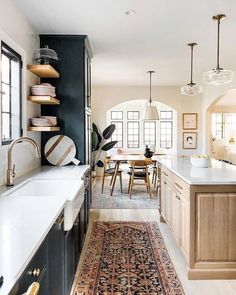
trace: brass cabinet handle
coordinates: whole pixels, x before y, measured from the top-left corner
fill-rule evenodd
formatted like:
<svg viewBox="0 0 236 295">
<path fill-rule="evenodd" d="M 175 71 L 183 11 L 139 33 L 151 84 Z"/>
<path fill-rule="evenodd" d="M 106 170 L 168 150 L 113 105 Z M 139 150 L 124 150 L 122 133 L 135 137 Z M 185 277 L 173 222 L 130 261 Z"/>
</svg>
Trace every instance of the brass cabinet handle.
<svg viewBox="0 0 236 295">
<path fill-rule="evenodd" d="M 164 171 L 163 170 L 163 174 L 168 177 L 169 175 Z"/>
<path fill-rule="evenodd" d="M 41 272 L 42 271 L 38 268 L 34 268 L 33 270 L 28 272 L 29 274 L 30 275 L 34 277 L 39 277 Z"/>
<path fill-rule="evenodd" d="M 164 180 L 164 184 L 167 184 L 166 180 L 165 182 Z"/>
<path fill-rule="evenodd" d="M 180 196 L 176 195 L 176 197 L 179 201 L 180 200 Z"/>
<path fill-rule="evenodd" d="M 176 185 L 179 189 L 183 190 L 183 189 L 179 184 L 175 182 L 174 185 L 175 183 L 175 187 Z"/>
<path fill-rule="evenodd" d="M 33 282 L 30 286 L 25 294 L 26 295 L 37 295 L 39 293 L 40 285 L 38 282 Z"/>
<path fill-rule="evenodd" d="M 60 217 L 55 221 L 56 226 L 57 225 L 62 225 L 64 221 L 64 216 Z"/>
</svg>

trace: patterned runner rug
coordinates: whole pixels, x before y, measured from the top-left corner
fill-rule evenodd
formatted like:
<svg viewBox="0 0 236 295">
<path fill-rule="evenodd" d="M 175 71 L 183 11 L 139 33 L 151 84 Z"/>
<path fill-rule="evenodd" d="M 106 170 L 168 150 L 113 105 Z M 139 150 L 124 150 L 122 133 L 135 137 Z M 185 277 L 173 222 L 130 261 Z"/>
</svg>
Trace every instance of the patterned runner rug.
<svg viewBox="0 0 236 295">
<path fill-rule="evenodd" d="M 184 294 L 182 287 L 169 256 L 159 229 L 156 222 L 94 222 L 92 231 L 88 247 L 77 283 L 75 288 L 74 295 L 165 295 Z"/>
</svg>

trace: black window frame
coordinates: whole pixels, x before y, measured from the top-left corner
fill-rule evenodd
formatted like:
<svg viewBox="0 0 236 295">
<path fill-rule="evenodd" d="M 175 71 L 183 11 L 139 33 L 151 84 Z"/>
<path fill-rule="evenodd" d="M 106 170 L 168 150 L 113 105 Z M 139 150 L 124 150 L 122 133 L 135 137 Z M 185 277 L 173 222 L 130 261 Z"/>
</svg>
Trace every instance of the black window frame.
<svg viewBox="0 0 236 295">
<path fill-rule="evenodd" d="M 138 148 L 140 148 L 140 121 L 130 120 L 131 121 L 127 121 L 127 149 L 128 148 L 132 149 L 133 148 L 133 149 Z M 134 137 L 134 134 L 129 134 L 129 129 L 128 125 L 131 123 L 138 123 L 138 129 L 137 127 L 138 131 L 138 145 L 137 147 L 130 147 L 129 144 L 129 135 L 133 135 Z"/>
<path fill-rule="evenodd" d="M 120 120 L 114 121 L 115 120 L 111 121 L 111 124 L 121 123 L 122 125 L 122 146 L 119 146 L 115 145 L 115 148 L 123 148 L 124 146 L 124 125 L 123 121 Z M 112 134 L 111 139 L 111 141 L 115 140 L 112 138 L 113 136 Z"/>
<path fill-rule="evenodd" d="M 19 68 L 19 136 L 22 136 L 23 132 L 22 125 L 22 69 L 23 67 L 22 56 L 3 41 L 1 41 L 1 55 L 3 54 L 9 58 L 9 59 L 13 60 L 13 56 L 14 57 L 18 59 L 20 65 Z M 11 107 L 12 101 L 11 92 L 9 93 L 10 103 L 9 101 L 10 107 L 10 112 L 3 112 L 2 109 L 2 96 L 3 94 L 1 92 L 1 126 L 3 125 L 2 122 L 3 118 L 2 114 L 5 113 L 9 113 L 10 115 L 10 135 L 11 139 L 3 140 L 1 131 L 1 143 L 4 147 L 4 145 L 8 145 L 15 139 L 13 138 L 12 137 L 12 129 L 11 120 L 12 112 Z M 10 77 L 10 81 L 9 88 L 11 88 L 11 76 Z M 11 67 L 9 70 L 11 75 Z M 1 78 L 1 80 L 1 85 L 3 82 Z"/>
<path fill-rule="evenodd" d="M 156 121 L 147 121 L 149 120 L 143 122 L 143 144 L 145 145 L 149 145 L 145 143 L 145 124 L 148 123 L 154 123 L 155 127 L 154 129 L 155 131 L 155 137 L 154 135 L 155 140 L 154 144 L 156 147 L 157 141 L 157 129 L 156 131 L 157 127 Z"/>
</svg>

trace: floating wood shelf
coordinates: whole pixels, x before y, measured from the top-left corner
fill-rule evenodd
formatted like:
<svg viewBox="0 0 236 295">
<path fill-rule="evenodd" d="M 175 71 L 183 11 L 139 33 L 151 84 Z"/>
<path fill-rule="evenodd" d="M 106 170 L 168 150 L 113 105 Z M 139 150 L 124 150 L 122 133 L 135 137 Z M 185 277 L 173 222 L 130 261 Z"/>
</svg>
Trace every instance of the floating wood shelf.
<svg viewBox="0 0 236 295">
<path fill-rule="evenodd" d="M 43 132 L 45 132 L 60 131 L 60 127 L 57 126 L 53 127 L 40 127 L 30 126 L 29 128 L 28 126 L 28 131 L 32 131 Z"/>
<path fill-rule="evenodd" d="M 33 64 L 31 65 L 27 65 L 27 69 L 40 78 L 59 78 L 59 73 L 50 65 L 37 65 Z"/>
<path fill-rule="evenodd" d="M 61 102 L 57 99 L 53 97 L 49 96 L 28 96 L 27 100 L 35 103 L 47 105 L 59 105 L 60 103 Z"/>
</svg>

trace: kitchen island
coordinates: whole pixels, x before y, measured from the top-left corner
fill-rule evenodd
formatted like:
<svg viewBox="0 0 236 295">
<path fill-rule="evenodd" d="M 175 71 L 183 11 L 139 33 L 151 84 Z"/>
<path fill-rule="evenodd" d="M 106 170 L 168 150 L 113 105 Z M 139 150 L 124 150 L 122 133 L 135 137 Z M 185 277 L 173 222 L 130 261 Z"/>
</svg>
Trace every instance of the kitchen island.
<svg viewBox="0 0 236 295">
<path fill-rule="evenodd" d="M 196 168 L 191 166 L 190 159 L 185 158 L 167 157 L 156 157 L 159 169 L 160 187 L 159 196 L 161 221 L 166 222 L 171 228 L 177 244 L 180 248 L 185 258 L 188 268 L 188 279 L 236 279 L 236 166 L 213 160 L 210 168 Z"/>
</svg>

